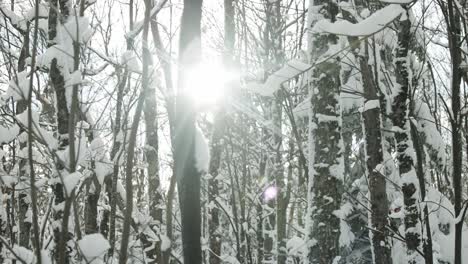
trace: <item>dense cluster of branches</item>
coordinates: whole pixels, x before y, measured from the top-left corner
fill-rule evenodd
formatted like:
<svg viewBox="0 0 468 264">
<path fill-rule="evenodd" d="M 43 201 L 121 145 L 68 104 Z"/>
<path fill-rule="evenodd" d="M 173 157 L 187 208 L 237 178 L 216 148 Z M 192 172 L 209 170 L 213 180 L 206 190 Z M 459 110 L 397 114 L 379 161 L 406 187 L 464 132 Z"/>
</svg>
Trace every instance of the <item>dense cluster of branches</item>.
<svg viewBox="0 0 468 264">
<path fill-rule="evenodd" d="M 466 230 L 468 146 L 467 5 L 457 0 L 340 1 L 324 0 L 227 0 L 221 1 L 177 0 L 66 0 L 0 1 L 0 263 L 229 263 L 430 263 L 462 263 L 467 260 L 468 234 Z M 210 57 L 221 57 L 220 71 L 206 75 L 230 74 L 219 86 L 224 95 L 214 106 L 200 104 L 201 89 L 213 81 L 193 82 L 193 69 L 203 69 Z"/>
</svg>

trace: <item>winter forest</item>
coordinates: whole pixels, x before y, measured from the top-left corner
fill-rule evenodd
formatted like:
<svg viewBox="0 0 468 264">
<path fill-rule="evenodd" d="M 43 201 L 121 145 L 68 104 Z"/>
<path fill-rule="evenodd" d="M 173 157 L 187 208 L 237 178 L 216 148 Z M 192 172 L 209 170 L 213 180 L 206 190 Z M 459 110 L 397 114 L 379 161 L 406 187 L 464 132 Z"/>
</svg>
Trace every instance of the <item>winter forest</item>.
<svg viewBox="0 0 468 264">
<path fill-rule="evenodd" d="M 468 264 L 468 24 L 468 1 L 457 0 L 0 0 L 0 263 L 15 264 L 343 264 Z"/>
</svg>

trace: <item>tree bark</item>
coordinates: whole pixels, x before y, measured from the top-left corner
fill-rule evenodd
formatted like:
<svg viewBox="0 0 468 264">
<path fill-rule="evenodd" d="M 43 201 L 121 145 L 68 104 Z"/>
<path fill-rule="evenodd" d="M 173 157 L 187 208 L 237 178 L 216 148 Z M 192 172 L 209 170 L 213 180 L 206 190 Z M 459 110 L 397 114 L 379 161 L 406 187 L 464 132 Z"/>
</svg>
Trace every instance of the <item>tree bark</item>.
<svg viewBox="0 0 468 264">
<path fill-rule="evenodd" d="M 425 179 L 424 166 L 425 162 L 423 141 L 417 129 L 416 125 L 411 122 L 411 134 L 414 145 L 416 156 L 417 162 L 416 171 L 419 183 L 419 186 L 421 194 L 421 201 L 425 201 L 426 193 Z M 432 235 L 430 224 L 429 210 L 426 202 L 422 205 L 423 209 L 423 213 L 422 218 L 424 219 L 425 229 L 425 235 L 422 240 L 424 257 L 425 259 L 425 264 L 433 264 Z M 413 112 L 413 108 L 411 111 Z"/>
<path fill-rule="evenodd" d="M 34 76 L 33 71 L 35 70 L 36 60 L 36 56 L 38 48 L 39 17 L 39 6 L 40 0 L 36 0 L 35 5 L 35 17 L 34 24 L 33 43 L 31 63 L 31 76 L 29 82 L 30 87 L 28 97 L 28 157 L 30 188 L 30 195 L 32 202 L 32 215 L 33 237 L 33 246 L 36 258 L 37 264 L 42 264 L 41 253 L 41 249 L 39 237 L 38 217 L 37 200 L 37 194 L 35 186 L 36 181 L 33 160 L 33 155 L 32 144 L 33 140 L 32 107 L 33 81 Z"/>
<path fill-rule="evenodd" d="M 65 90 L 65 81 L 62 71 L 66 70 L 59 66 L 55 57 L 51 63 L 49 72 L 50 84 L 52 88 L 55 92 L 56 98 L 57 127 L 59 144 L 59 150 L 64 151 L 69 144 L 68 138 L 69 126 L 69 114 Z M 53 216 L 55 224 L 53 229 L 55 246 L 52 253 L 55 260 L 59 262 L 60 249 L 62 241 L 68 241 L 68 239 L 62 237 L 62 232 L 61 228 L 63 219 L 64 212 L 59 205 L 65 201 L 64 191 L 61 178 L 63 174 L 66 174 L 65 164 L 62 164 L 62 161 L 56 159 L 57 169 L 60 175 L 55 175 L 55 184 L 53 185 L 54 201 L 54 212 Z M 50 3 L 48 27 L 49 32 L 48 36 L 49 38 L 48 47 L 55 45 L 55 40 L 57 36 L 57 30 L 59 23 L 63 23 L 68 19 L 70 3 L 66 0 L 51 0 Z M 68 257 L 65 264 L 68 263 Z"/>
<path fill-rule="evenodd" d="M 98 204 L 100 192 L 100 186 L 96 179 L 95 182 L 96 176 L 94 172 L 91 179 L 93 182 L 89 183 L 86 197 L 85 212 L 85 234 L 91 234 L 99 232 L 97 219 L 98 213 Z"/>
<path fill-rule="evenodd" d="M 391 249 L 391 245 L 388 239 L 388 218 L 389 204 L 386 191 L 386 178 L 384 174 L 384 165 L 382 141 L 380 107 L 378 89 L 374 80 L 371 67 L 368 63 L 369 59 L 368 52 L 368 42 L 364 41 L 365 48 L 364 55 L 358 57 L 362 77 L 362 81 L 365 98 L 364 110 L 362 113 L 364 124 L 365 140 L 366 158 L 367 156 L 366 165 L 369 180 L 370 208 L 371 209 L 369 223 L 370 221 L 371 231 L 373 259 L 374 263 L 388 264 L 392 264 Z"/>
<path fill-rule="evenodd" d="M 312 91 L 311 104 L 313 108 L 313 112 L 309 129 L 313 135 L 313 143 L 309 151 L 314 156 L 310 161 L 313 165 L 313 169 L 309 171 L 310 194 L 308 207 L 309 223 L 308 238 L 310 242 L 308 248 L 308 258 L 310 263 L 329 264 L 340 258 L 339 238 L 340 234 L 340 220 L 333 212 L 340 209 L 341 195 L 343 190 L 344 162 L 342 154 L 343 150 L 341 135 L 341 112 L 338 100 L 341 86 L 340 77 L 340 63 L 334 58 L 323 60 L 329 46 L 337 43 L 338 39 L 335 35 L 313 33 L 311 37 L 312 42 L 309 47 L 312 63 L 318 62 L 312 70 Z M 319 18 L 335 21 L 338 10 L 337 3 L 329 0 L 314 0 L 309 8 L 315 10 L 311 14 L 309 25 L 313 27 Z"/>
<path fill-rule="evenodd" d="M 461 106 L 461 94 L 460 90 L 461 78 L 461 71 L 460 66 L 462 62 L 461 46 L 461 30 L 459 10 L 453 0 L 448 0 L 445 14 L 449 17 L 446 17 L 449 46 L 451 58 L 452 77 L 451 82 L 452 115 L 450 118 L 451 127 L 452 153 L 452 167 L 453 187 L 455 216 L 458 217 L 462 211 L 462 157 L 463 159 L 462 139 L 461 132 L 463 128 L 461 114 L 460 116 Z M 455 224 L 455 245 L 454 264 L 462 264 L 462 249 L 463 225 L 464 221 L 460 221 Z"/>
<path fill-rule="evenodd" d="M 188 89 L 196 89 L 196 87 L 190 87 L 191 84 L 187 82 L 186 76 L 192 67 L 197 67 L 201 57 L 201 30 L 202 0 L 184 0 L 180 33 L 179 60 L 179 87 L 176 99 L 176 109 L 175 116 L 176 120 L 175 129 L 175 169 L 178 186 L 179 201 L 181 214 L 182 244 L 184 259 L 184 263 L 189 264 L 199 264 L 202 262 L 201 237 L 201 216 L 200 193 L 200 185 L 201 171 L 196 167 L 195 144 L 196 128 L 195 124 L 196 118 L 196 113 L 192 99 L 184 92 Z"/>
<path fill-rule="evenodd" d="M 19 191 L 18 199 L 19 203 L 18 207 L 19 213 L 18 219 L 19 223 L 19 245 L 26 248 L 30 248 L 29 244 L 31 224 L 30 220 L 26 220 L 28 211 L 30 210 L 31 197 L 29 196 L 27 191 L 21 190 L 23 191 Z M 29 36 L 30 22 L 27 25 L 27 32 L 23 36 L 23 46 L 21 50 L 20 56 L 18 60 L 18 72 L 26 71 L 26 59 L 30 56 L 29 47 Z M 19 159 L 19 178 L 21 183 L 26 184 L 26 178 L 28 175 L 26 166 L 28 161 L 25 159 Z M 16 110 L 16 114 L 20 114 L 27 110 L 27 106 L 26 97 L 28 95 L 23 95 L 24 99 L 17 102 Z M 19 142 L 21 151 L 27 147 L 27 142 Z"/>
<path fill-rule="evenodd" d="M 405 213 L 404 219 L 405 229 L 405 237 L 407 249 L 407 257 L 408 263 L 420 263 L 422 260 L 418 252 L 421 242 L 419 214 L 418 203 L 419 199 L 418 180 L 414 167 L 415 163 L 412 156 L 414 152 L 413 145 L 410 135 L 410 125 L 408 115 L 409 113 L 408 106 L 410 91 L 408 56 L 408 52 L 411 35 L 411 23 L 406 13 L 406 19 L 400 22 L 398 36 L 398 47 L 396 55 L 395 64 L 396 83 L 400 88 L 398 94 L 396 95 L 392 104 L 392 113 L 391 115 L 393 126 L 399 130 L 395 131 L 395 136 L 400 176 L 402 180 L 402 189 L 404 201 Z"/>
<path fill-rule="evenodd" d="M 145 153 L 147 164 L 148 195 L 149 199 L 149 212 L 151 217 L 154 222 L 150 224 L 151 229 L 158 235 L 161 235 L 162 225 L 163 207 L 162 195 L 160 187 L 159 166 L 159 160 L 158 155 L 159 151 L 158 136 L 158 119 L 156 95 L 156 88 L 154 85 L 150 85 L 146 91 L 144 113 L 146 129 L 145 131 L 146 141 Z M 157 241 L 148 240 L 145 246 L 144 244 L 148 263 L 162 263 L 161 240 Z M 151 76 L 151 78 L 156 78 L 155 76 Z"/>
</svg>

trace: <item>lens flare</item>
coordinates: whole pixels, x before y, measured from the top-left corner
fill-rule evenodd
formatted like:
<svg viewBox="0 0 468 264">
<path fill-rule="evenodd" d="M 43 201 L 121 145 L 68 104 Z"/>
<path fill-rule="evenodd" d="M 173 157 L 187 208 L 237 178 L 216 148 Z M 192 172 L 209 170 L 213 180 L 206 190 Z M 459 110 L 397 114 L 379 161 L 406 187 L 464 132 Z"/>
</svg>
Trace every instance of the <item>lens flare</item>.
<svg viewBox="0 0 468 264">
<path fill-rule="evenodd" d="M 220 63 L 202 62 L 197 68 L 188 69 L 187 80 L 187 92 L 194 101 L 196 105 L 203 107 L 206 106 L 212 106 L 220 103 L 222 98 L 226 95 L 226 85 L 235 78 L 234 74 L 226 71 L 222 64 Z"/>
<path fill-rule="evenodd" d="M 265 202 L 268 202 L 275 199 L 278 195 L 279 190 L 278 189 L 276 186 L 270 186 L 266 188 L 263 193 L 263 198 Z"/>
</svg>

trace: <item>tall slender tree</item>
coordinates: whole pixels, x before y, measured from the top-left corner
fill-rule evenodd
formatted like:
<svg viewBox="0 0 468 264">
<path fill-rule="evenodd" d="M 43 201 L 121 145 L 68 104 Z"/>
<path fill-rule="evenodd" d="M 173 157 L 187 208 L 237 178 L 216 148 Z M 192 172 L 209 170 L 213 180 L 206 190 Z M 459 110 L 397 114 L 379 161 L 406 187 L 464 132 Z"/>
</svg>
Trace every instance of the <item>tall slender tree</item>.
<svg viewBox="0 0 468 264">
<path fill-rule="evenodd" d="M 364 108 L 362 114 L 364 124 L 366 157 L 366 167 L 369 180 L 370 208 L 370 216 L 369 220 L 371 228 L 371 232 L 373 259 L 374 263 L 390 264 L 392 262 L 388 228 L 388 216 L 389 205 L 386 188 L 386 179 L 384 174 L 382 138 L 381 116 L 381 112 L 379 99 L 380 97 L 372 69 L 369 63 L 369 54 L 367 41 L 363 41 L 364 50 L 359 57 L 359 62 L 365 99 Z"/>
<path fill-rule="evenodd" d="M 56 99 L 57 127 L 59 146 L 59 150 L 65 151 L 69 144 L 68 138 L 69 130 L 69 112 L 65 87 L 65 82 L 64 73 L 67 69 L 60 65 L 57 58 L 53 58 L 51 62 L 49 71 L 50 85 L 55 93 Z M 53 187 L 54 193 L 54 219 L 54 235 L 55 249 L 53 253 L 55 260 L 59 262 L 61 246 L 69 239 L 64 237 L 61 228 L 64 214 L 63 207 L 57 206 L 66 201 L 63 184 L 63 177 L 67 172 L 66 167 L 69 164 L 63 164 L 63 161 L 56 159 L 57 169 L 57 173 L 55 176 L 55 183 Z M 52 0 L 50 3 L 48 26 L 48 47 L 51 47 L 57 43 L 58 29 L 60 25 L 65 23 L 70 15 L 71 1 L 67 0 Z M 70 250 L 66 249 L 67 253 Z M 68 261 L 68 256 L 65 260 Z"/>
<path fill-rule="evenodd" d="M 208 182 L 208 201 L 214 203 L 220 193 L 218 176 L 221 164 L 222 153 L 224 148 L 223 139 L 225 133 L 226 121 L 226 109 L 220 105 L 220 109 L 217 111 L 213 127 L 213 132 L 210 149 L 211 156 L 209 170 L 210 178 Z M 224 44 L 223 65 L 226 71 L 233 71 L 234 61 L 235 29 L 235 0 L 224 0 Z M 222 236 L 220 226 L 220 210 L 217 206 L 213 206 L 210 210 L 209 227 L 209 244 L 210 248 L 209 263 L 216 264 L 221 262 L 221 257 Z"/>
<path fill-rule="evenodd" d="M 451 61 L 451 115 L 450 115 L 452 150 L 452 169 L 453 187 L 455 215 L 458 217 L 462 212 L 462 162 L 463 155 L 462 144 L 462 137 L 461 132 L 463 128 L 463 119 L 461 115 L 462 102 L 461 101 L 461 87 L 462 71 L 460 67 L 462 63 L 462 28 L 460 11 L 456 2 L 449 0 L 446 5 L 441 3 L 441 5 L 445 18 L 447 29 Z M 458 221 L 455 225 L 455 244 L 454 248 L 455 254 L 454 264 L 462 264 L 463 221 Z M 465 26 L 465 35 L 466 33 L 466 24 Z"/>
<path fill-rule="evenodd" d="M 178 68 L 179 87 L 176 99 L 175 126 L 175 157 L 174 162 L 178 187 L 179 201 L 181 214 L 182 236 L 182 243 L 184 259 L 184 263 L 196 264 L 200 264 L 202 261 L 201 240 L 201 216 L 200 193 L 200 184 L 201 172 L 196 163 L 197 159 L 196 154 L 196 112 L 193 99 L 189 97 L 186 91 L 189 89 L 195 89 L 187 79 L 190 70 L 199 65 L 201 58 L 201 28 L 202 0 L 184 0 L 184 6 L 182 14 L 179 45 L 179 70 Z"/>
<path fill-rule="evenodd" d="M 144 109 L 145 99 L 147 95 L 147 91 L 150 84 L 149 79 L 150 54 L 148 44 L 148 39 L 150 20 L 150 13 L 152 6 L 151 0 L 145 0 L 144 19 L 143 23 L 142 58 L 143 65 L 141 89 L 134 114 L 128 142 L 125 172 L 126 186 L 126 202 L 123 227 L 122 234 L 122 238 L 120 246 L 119 264 L 126 264 L 129 256 L 128 247 L 130 239 L 130 227 L 133 222 L 133 182 L 135 150 L 137 141 L 137 134 L 141 116 Z"/>
<path fill-rule="evenodd" d="M 146 130 L 145 128 L 145 134 L 147 145 L 145 149 L 145 156 L 148 164 L 147 171 L 149 206 L 149 212 L 153 222 L 149 225 L 156 233 L 161 234 L 162 229 L 163 203 L 160 184 L 159 165 L 159 159 L 158 155 L 159 151 L 158 134 L 158 117 L 157 113 L 158 107 L 156 99 L 156 86 L 150 84 L 146 90 L 144 113 Z M 148 259 L 148 263 L 160 263 L 162 260 L 161 243 L 161 239 L 158 241 L 150 241 L 145 246 Z M 153 79 L 157 78 L 154 71 L 148 78 Z M 152 1 L 152 9 L 154 6 L 154 1 Z M 153 21 L 155 18 L 151 18 Z"/>
<path fill-rule="evenodd" d="M 312 33 L 309 40 L 309 51 L 311 58 L 311 63 L 315 65 L 312 69 L 311 78 L 311 98 L 312 112 L 309 136 L 313 135 L 312 141 L 310 141 L 309 152 L 313 156 L 309 161 L 312 167 L 309 171 L 308 226 L 309 224 L 308 237 L 309 241 L 308 248 L 308 258 L 310 263 L 318 263 L 322 264 L 331 263 L 340 259 L 340 247 L 339 243 L 340 229 L 340 220 L 334 212 L 340 209 L 341 201 L 341 194 L 343 190 L 344 161 L 342 154 L 343 149 L 341 135 L 341 112 L 338 100 L 340 92 L 340 63 L 333 55 L 328 53 L 331 45 L 337 44 L 339 39 L 336 35 L 325 33 L 326 34 Z M 313 27 L 320 19 L 325 19 L 335 23 L 339 8 L 336 2 L 327 0 L 311 0 L 309 8 L 310 12 L 309 26 Z"/>
<path fill-rule="evenodd" d="M 421 242 L 418 202 L 420 198 L 418 178 L 414 167 L 415 163 L 413 159 L 414 151 L 410 132 L 409 107 L 409 97 L 411 93 L 411 84 L 409 79 L 410 71 L 408 60 L 408 53 L 411 36 L 411 22 L 409 18 L 409 13 L 407 13 L 400 22 L 398 36 L 398 46 L 395 59 L 396 83 L 398 92 L 392 103 L 392 112 L 391 116 L 394 127 L 396 127 L 395 135 L 397 155 L 400 176 L 402 181 L 402 189 L 404 201 L 405 214 L 404 218 L 405 228 L 405 238 L 407 249 L 407 257 L 408 263 L 421 263 L 421 256 L 418 252 Z"/>
</svg>

